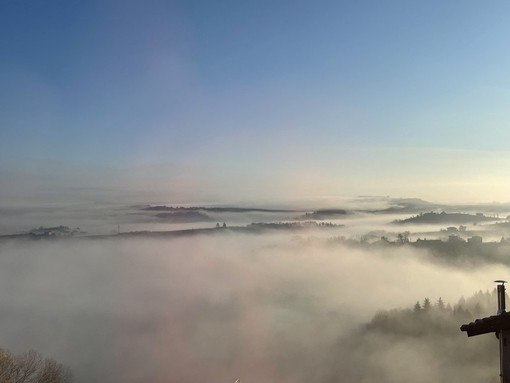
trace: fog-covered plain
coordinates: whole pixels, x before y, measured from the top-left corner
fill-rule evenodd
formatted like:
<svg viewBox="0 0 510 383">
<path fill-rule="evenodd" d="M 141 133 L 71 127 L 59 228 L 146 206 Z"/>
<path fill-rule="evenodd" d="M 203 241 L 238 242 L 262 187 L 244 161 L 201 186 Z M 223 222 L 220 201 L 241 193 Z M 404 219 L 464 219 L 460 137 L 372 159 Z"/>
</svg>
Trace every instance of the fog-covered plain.
<svg viewBox="0 0 510 383">
<path fill-rule="evenodd" d="M 77 382 L 187 382 L 198 381 L 233 382 L 239 377 L 244 382 L 316 382 L 391 381 L 452 381 L 475 382 L 477 378 L 497 376 L 497 360 L 493 370 L 487 366 L 481 374 L 453 372 L 442 363 L 433 339 L 410 340 L 403 343 L 379 336 L 370 347 L 361 330 L 379 310 L 408 307 L 425 297 L 454 303 L 480 289 L 492 288 L 491 281 L 509 274 L 508 266 L 481 263 L 475 268 L 469 264 L 446 265 L 424 252 L 407 247 L 383 249 L 352 248 L 329 241 L 315 232 L 246 234 L 225 231 L 210 235 L 160 239 L 141 238 L 75 239 L 27 241 L 11 240 L 0 242 L 0 316 L 4 330 L 0 334 L 0 345 L 14 352 L 34 349 L 71 367 Z M 457 329 L 451 336 L 462 347 L 498 347 L 495 340 L 468 339 Z"/>
</svg>

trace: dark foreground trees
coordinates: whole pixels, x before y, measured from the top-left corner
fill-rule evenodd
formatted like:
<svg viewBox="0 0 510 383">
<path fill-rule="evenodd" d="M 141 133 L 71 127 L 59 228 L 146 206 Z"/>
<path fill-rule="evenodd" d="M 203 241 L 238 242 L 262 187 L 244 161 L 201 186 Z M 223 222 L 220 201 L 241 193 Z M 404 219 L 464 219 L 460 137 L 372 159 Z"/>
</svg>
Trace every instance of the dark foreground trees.
<svg viewBox="0 0 510 383">
<path fill-rule="evenodd" d="M 7 351 L 0 349 L 0 383 L 68 383 L 72 382 L 72 375 L 69 369 L 52 359 L 47 358 L 43 358 L 40 354 L 33 350 L 17 355 L 13 355 Z"/>
</svg>

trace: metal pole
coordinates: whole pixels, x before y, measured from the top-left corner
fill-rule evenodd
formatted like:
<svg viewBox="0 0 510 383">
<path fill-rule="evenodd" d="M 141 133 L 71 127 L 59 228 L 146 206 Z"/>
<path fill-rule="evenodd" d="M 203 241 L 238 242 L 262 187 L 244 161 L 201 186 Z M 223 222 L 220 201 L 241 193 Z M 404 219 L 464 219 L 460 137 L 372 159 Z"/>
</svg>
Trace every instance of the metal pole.
<svg viewBox="0 0 510 383">
<path fill-rule="evenodd" d="M 500 371 L 501 383 L 510 383 L 510 331 L 506 330 L 500 330 L 499 333 L 500 358 Z"/>
<path fill-rule="evenodd" d="M 510 330 L 500 330 L 497 334 L 499 340 L 500 358 L 500 383 L 510 383 Z M 501 315 L 506 312 L 505 291 L 505 285 L 506 281 L 501 280 L 497 280 L 496 283 L 499 283 L 497 287 L 498 303 L 498 308 L 497 315 Z"/>
<path fill-rule="evenodd" d="M 502 283 L 497 286 L 498 304 L 498 309 L 497 314 L 499 315 L 505 312 L 506 307 L 505 296 L 505 289 L 504 282 L 502 281 L 497 281 Z"/>
</svg>

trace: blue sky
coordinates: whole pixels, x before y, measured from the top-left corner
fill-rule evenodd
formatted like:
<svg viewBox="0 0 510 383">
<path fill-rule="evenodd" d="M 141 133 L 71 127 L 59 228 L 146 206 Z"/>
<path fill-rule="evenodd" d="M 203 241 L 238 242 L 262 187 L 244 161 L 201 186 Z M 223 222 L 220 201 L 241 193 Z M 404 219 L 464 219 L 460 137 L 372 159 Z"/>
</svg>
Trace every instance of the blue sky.
<svg viewBox="0 0 510 383">
<path fill-rule="evenodd" d="M 317 195 L 383 194 L 416 196 L 439 200 L 468 199 L 486 201 L 510 199 L 509 141 L 510 67 L 510 3 L 503 1 L 134 1 L 32 1 L 4 0 L 0 5 L 0 176 L 10 188 L 0 196 L 15 195 L 22 188 L 57 188 L 91 186 L 139 190 L 160 190 L 181 198 L 224 199 L 277 198 Z"/>
</svg>

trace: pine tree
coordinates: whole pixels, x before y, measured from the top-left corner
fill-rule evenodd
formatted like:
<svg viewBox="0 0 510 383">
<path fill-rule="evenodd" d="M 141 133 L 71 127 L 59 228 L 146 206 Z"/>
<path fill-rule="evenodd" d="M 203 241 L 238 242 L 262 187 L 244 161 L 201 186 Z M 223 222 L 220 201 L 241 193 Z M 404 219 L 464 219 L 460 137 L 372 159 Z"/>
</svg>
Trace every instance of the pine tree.
<svg viewBox="0 0 510 383">
<path fill-rule="evenodd" d="M 441 297 L 440 297 L 437 302 L 437 306 L 438 310 L 443 311 L 445 310 L 445 306 L 443 301 Z"/>
<path fill-rule="evenodd" d="M 425 298 L 423 304 L 423 310 L 425 311 L 429 311 L 431 307 L 430 299 L 429 298 Z"/>
</svg>

